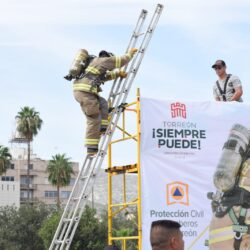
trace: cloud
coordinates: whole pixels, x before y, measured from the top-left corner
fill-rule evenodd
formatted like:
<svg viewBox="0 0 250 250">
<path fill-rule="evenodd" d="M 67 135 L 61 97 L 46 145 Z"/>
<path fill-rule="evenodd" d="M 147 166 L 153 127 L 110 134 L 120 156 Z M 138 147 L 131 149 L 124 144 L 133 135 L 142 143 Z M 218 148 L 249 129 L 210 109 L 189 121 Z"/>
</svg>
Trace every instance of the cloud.
<svg viewBox="0 0 250 250">
<path fill-rule="evenodd" d="M 80 108 L 69 92 L 69 85 L 63 81 L 62 76 L 67 70 L 77 49 L 83 46 L 93 53 L 97 53 L 100 48 L 112 49 L 116 53 L 122 53 L 126 46 L 132 30 L 142 8 L 147 9 L 149 13 L 146 23 L 148 23 L 154 11 L 157 2 L 152 0 L 93 0 L 89 1 L 77 0 L 45 0 L 41 1 L 25 0 L 3 0 L 1 4 L 0 29 L 0 49 L 4 62 L 0 76 L 3 85 L 1 102 L 3 118 L 7 124 L 14 119 L 15 114 L 24 103 L 31 106 L 35 104 L 46 122 L 43 129 L 35 141 L 39 153 L 45 157 L 57 147 L 64 152 L 68 152 L 75 158 L 82 158 L 84 121 Z M 142 95 L 162 99 L 171 98 L 188 99 L 211 99 L 211 86 L 215 77 L 209 65 L 218 57 L 224 58 L 240 77 L 248 79 L 249 52 L 250 36 L 248 31 L 250 20 L 250 0 L 227 0 L 215 1 L 186 0 L 170 1 L 165 0 L 161 1 L 165 6 L 156 31 L 134 84 L 129 99 L 134 100 L 135 86 L 140 84 Z M 1 141 L 6 143 L 11 131 L 10 126 L 1 128 Z M 70 131 L 70 127 L 74 129 L 64 138 L 65 131 Z M 247 85 L 244 85 L 244 92 L 247 93 Z M 53 103 L 57 98 L 61 99 L 57 103 Z M 4 109 L 8 105 L 8 112 Z"/>
<path fill-rule="evenodd" d="M 117 1 L 111 0 L 73 1 L 65 0 L 56 0 L 52 1 L 46 0 L 40 2 L 31 0 L 21 1 L 6 1 L 1 4 L 2 13 L 0 19 L 0 25 L 24 25 L 50 24 L 48 25 L 60 24 L 70 25 L 74 24 L 81 25 L 102 25 L 115 24 L 119 25 L 124 24 L 134 25 L 135 17 L 140 13 L 141 9 L 147 9 L 152 16 L 156 5 L 156 1 L 128 0 L 125 1 L 121 0 Z M 161 20 L 161 24 L 170 24 L 179 25 L 185 27 L 204 27 L 204 25 L 217 24 L 232 22 L 249 22 L 250 20 L 248 9 L 250 6 L 249 0 L 223 0 L 219 1 L 213 0 L 208 1 L 192 0 L 167 1 L 165 0 L 161 2 L 165 7 Z"/>
<path fill-rule="evenodd" d="M 84 27 L 94 27 L 94 29 L 99 29 L 103 26 L 114 25 L 118 26 L 125 25 L 129 26 L 134 25 L 142 8 L 149 10 L 149 17 L 153 14 L 157 2 L 151 0 L 145 1 L 121 0 L 117 1 L 113 0 L 98 0 L 86 1 L 74 0 L 34 1 L 30 0 L 22 1 L 6 1 L 1 4 L 2 13 L 0 17 L 0 28 L 12 30 L 15 35 L 11 38 L 4 36 L 0 46 L 32 46 L 39 49 L 44 49 L 60 57 L 60 49 L 78 47 L 80 43 L 76 37 L 69 37 L 70 28 L 79 27 L 79 33 L 84 32 Z M 222 0 L 218 2 L 217 0 L 204 1 L 196 0 L 191 0 L 167 1 L 161 1 L 165 7 L 158 26 L 172 27 L 183 32 L 188 37 L 200 46 L 205 51 L 216 44 L 219 46 L 218 51 L 222 50 L 224 54 L 230 53 L 229 48 L 233 47 L 236 51 L 246 49 L 250 39 L 248 34 L 239 34 L 238 25 L 249 25 L 250 21 L 250 2 L 247 0 Z M 85 40 L 87 47 L 94 42 L 90 39 Z M 93 47 L 100 45 L 96 42 Z M 64 27 L 68 29 L 66 33 Z M 15 38 L 16 41 L 10 40 Z"/>
<path fill-rule="evenodd" d="M 102 25 L 107 24 L 113 24 L 114 22 L 118 24 L 126 24 L 133 21 L 134 13 L 138 13 L 143 5 L 143 1 L 138 1 L 135 3 L 132 1 L 115 1 L 103 1 L 97 0 L 86 2 L 88 1 L 68 1 L 64 0 L 60 1 L 57 0 L 53 1 L 46 0 L 41 2 L 27 1 L 6 1 L 1 5 L 2 13 L 0 20 L 0 25 L 7 25 L 40 24 L 66 24 L 64 25 L 79 24 L 93 25 L 100 24 Z M 130 16 L 126 14 L 130 12 Z"/>
</svg>

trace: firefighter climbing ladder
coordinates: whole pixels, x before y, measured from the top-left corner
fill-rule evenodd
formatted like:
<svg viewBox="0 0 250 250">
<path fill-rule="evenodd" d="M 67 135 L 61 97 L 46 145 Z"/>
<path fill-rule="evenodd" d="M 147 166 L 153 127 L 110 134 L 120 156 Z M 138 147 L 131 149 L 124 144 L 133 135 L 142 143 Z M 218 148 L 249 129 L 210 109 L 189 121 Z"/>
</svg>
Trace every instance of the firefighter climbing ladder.
<svg viewBox="0 0 250 250">
<path fill-rule="evenodd" d="M 121 79 L 118 83 L 114 83 L 111 89 L 109 97 L 109 102 L 112 104 L 113 110 L 110 116 L 110 121 L 106 132 L 99 144 L 99 151 L 94 157 L 87 156 L 79 173 L 72 191 L 61 218 L 55 234 L 51 244 L 49 250 L 59 250 L 69 249 L 87 200 L 95 181 L 98 172 L 107 153 L 108 146 L 111 141 L 114 131 L 118 123 L 121 114 L 122 114 L 127 97 L 134 79 L 136 75 L 154 31 L 163 9 L 163 5 L 158 4 L 147 29 L 144 35 L 140 46 L 138 52 L 134 57 L 129 68 L 127 78 Z M 136 27 L 133 33 L 127 51 L 131 48 L 135 47 L 147 14 L 147 11 L 143 10 L 139 17 Z"/>
</svg>

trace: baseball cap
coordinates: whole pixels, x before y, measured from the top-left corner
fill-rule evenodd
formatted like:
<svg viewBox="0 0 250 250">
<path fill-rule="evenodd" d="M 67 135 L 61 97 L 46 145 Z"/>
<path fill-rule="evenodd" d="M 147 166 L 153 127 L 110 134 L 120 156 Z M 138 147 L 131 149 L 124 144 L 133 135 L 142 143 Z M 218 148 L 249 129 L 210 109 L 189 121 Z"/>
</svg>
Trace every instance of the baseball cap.
<svg viewBox="0 0 250 250">
<path fill-rule="evenodd" d="M 225 67 L 226 65 L 226 63 L 222 60 L 217 60 L 212 66 L 212 68 L 215 68 L 217 66 L 221 66 Z"/>
</svg>

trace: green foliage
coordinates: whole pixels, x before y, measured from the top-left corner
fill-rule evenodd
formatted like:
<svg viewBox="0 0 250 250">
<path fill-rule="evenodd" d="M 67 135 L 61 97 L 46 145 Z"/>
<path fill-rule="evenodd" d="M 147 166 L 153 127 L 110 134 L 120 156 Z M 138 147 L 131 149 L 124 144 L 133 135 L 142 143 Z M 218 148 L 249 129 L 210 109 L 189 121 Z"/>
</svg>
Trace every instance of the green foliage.
<svg viewBox="0 0 250 250">
<path fill-rule="evenodd" d="M 15 225 L 15 221 L 17 217 L 17 210 L 13 207 L 5 206 L 7 207 L 0 207 L 0 249 L 5 249 L 14 250 L 15 248 L 15 243 L 12 236 L 16 234 Z"/>
<path fill-rule="evenodd" d="M 39 235 L 42 239 L 44 244 L 45 249 L 49 249 L 49 247 L 51 243 L 57 227 L 59 223 L 60 219 L 60 218 L 62 214 L 61 212 L 55 212 L 53 215 L 44 221 L 39 231 Z"/>
<path fill-rule="evenodd" d="M 69 185 L 71 176 L 74 172 L 73 173 L 72 162 L 71 164 L 68 157 L 67 159 L 65 154 L 59 155 L 61 154 L 57 154 L 54 156 L 52 156 L 52 160 L 50 160 L 47 168 L 47 172 L 49 173 L 48 179 L 51 183 L 53 185 L 59 185 L 60 187 Z"/>
<path fill-rule="evenodd" d="M 42 204 L 37 204 L 32 206 L 30 205 L 23 205 L 18 209 L 12 206 L 0 207 L 0 249 L 13 250 L 44 250 L 44 246 L 42 240 L 38 234 L 38 231 L 44 219 L 48 217 L 51 211 L 48 207 Z"/>
<path fill-rule="evenodd" d="M 72 244 L 71 249 L 74 250 L 78 250 L 82 249 L 87 250 L 102 250 L 107 244 L 107 221 L 106 219 L 98 218 L 97 213 L 96 215 L 96 210 L 91 208 L 88 206 L 86 206 L 84 211 L 74 238 Z"/>
<path fill-rule="evenodd" d="M 90 207 L 86 206 L 73 239 L 70 249 L 75 250 L 103 250 L 107 243 L 107 220 L 103 220 L 97 217 L 96 210 L 90 208 Z M 60 214 L 56 213 L 45 221 L 40 229 L 39 234 L 43 240 L 45 248 L 48 249 L 51 242 L 60 218 Z"/>
<path fill-rule="evenodd" d="M 62 213 L 62 211 L 56 211 L 42 204 L 34 204 L 33 206 L 29 205 L 23 205 L 18 209 L 12 206 L 0 207 L 0 249 L 7 250 L 48 250 L 51 243 Z M 103 250 L 107 243 L 107 237 L 108 233 L 107 224 L 107 212 L 104 213 L 98 216 L 95 209 L 86 206 L 83 213 L 71 245 L 70 249 L 75 250 Z M 113 221 L 114 230 L 113 235 L 119 237 L 136 235 L 137 231 L 137 228 L 134 219 L 124 217 L 124 215 L 118 215 Z M 136 240 L 128 240 L 126 250 L 134 250 L 138 249 Z M 114 242 L 118 247 L 122 248 L 122 242 Z"/>
<path fill-rule="evenodd" d="M 60 200 L 59 196 L 60 192 L 60 187 L 67 186 L 70 182 L 71 176 L 74 172 L 73 171 L 72 164 L 69 160 L 71 158 L 67 158 L 65 154 L 57 154 L 54 156 L 52 156 L 52 160 L 50 160 L 48 166 L 47 165 L 48 178 L 49 182 L 53 185 L 57 187 L 57 195 L 58 195 L 57 199 L 57 203 L 58 209 L 60 206 Z"/>
<path fill-rule="evenodd" d="M 121 213 L 113 219 L 113 236 L 117 237 L 121 237 L 132 236 L 138 235 L 137 216 L 137 215 L 136 211 L 130 211 L 130 214 L 129 212 L 125 210 L 125 211 Z M 138 241 L 136 240 L 127 240 L 126 243 L 126 250 L 134 250 L 138 249 Z M 115 241 L 116 246 L 117 246 L 121 249 L 122 249 L 123 243 L 122 241 Z"/>
<path fill-rule="evenodd" d="M 40 113 L 34 110 L 36 109 L 25 106 L 26 107 L 21 108 L 21 111 L 19 111 L 16 117 L 17 119 L 17 131 L 25 138 L 30 141 L 32 141 L 34 136 L 38 134 L 38 130 L 40 130 L 43 122 L 40 117 L 39 114 Z"/>
<path fill-rule="evenodd" d="M 1 145 L 0 146 L 0 175 L 1 175 L 6 172 L 8 167 L 9 167 L 11 158 L 12 158 L 8 148 Z"/>
<path fill-rule="evenodd" d="M 21 107 L 21 111 L 19 111 L 16 117 L 17 121 L 17 131 L 20 133 L 21 137 L 27 140 L 27 147 L 28 151 L 27 164 L 28 168 L 27 169 L 27 177 L 30 183 L 29 169 L 30 163 L 30 144 L 33 139 L 34 136 L 38 134 L 38 132 L 41 128 L 43 122 L 39 116 L 39 112 L 35 111 L 35 109 L 26 106 L 22 108 Z M 30 191 L 28 185 L 28 201 L 30 197 Z"/>
</svg>

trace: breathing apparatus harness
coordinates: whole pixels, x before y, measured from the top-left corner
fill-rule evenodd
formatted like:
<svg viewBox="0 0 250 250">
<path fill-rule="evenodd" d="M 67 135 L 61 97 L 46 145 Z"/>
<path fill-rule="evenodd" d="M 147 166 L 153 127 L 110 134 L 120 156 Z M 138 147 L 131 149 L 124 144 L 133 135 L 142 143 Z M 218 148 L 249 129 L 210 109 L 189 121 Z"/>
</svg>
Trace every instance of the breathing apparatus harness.
<svg viewBox="0 0 250 250">
<path fill-rule="evenodd" d="M 96 75 L 89 73 L 82 74 L 79 79 L 86 78 L 91 81 L 91 89 L 95 87 L 101 88 L 100 87 L 100 85 L 105 83 L 104 82 L 106 77 L 106 72 L 103 73 L 99 75 Z"/>
<path fill-rule="evenodd" d="M 87 75 L 87 73 L 85 73 L 86 68 L 87 68 L 94 58 L 95 58 L 97 57 L 93 55 L 89 55 L 86 60 L 81 62 L 80 64 L 81 66 L 81 70 L 79 74 L 75 76 L 73 76 L 70 74 L 69 74 L 63 77 L 67 80 L 70 81 L 73 79 L 81 79 Z"/>
<path fill-rule="evenodd" d="M 83 73 L 79 79 L 84 78 L 84 77 L 90 80 L 91 82 L 91 89 L 92 89 L 96 87 L 101 91 L 101 89 L 100 85 L 104 84 L 104 82 L 107 77 L 107 72 L 105 72 L 99 75 L 93 74 L 89 72 L 85 73 L 84 71 Z M 104 50 L 103 50 L 99 52 L 99 57 L 110 57 L 114 56 L 114 54 L 110 52 L 108 52 Z M 88 63 L 88 64 L 85 68 L 85 70 L 90 63 L 95 57 L 95 55 Z"/>
<path fill-rule="evenodd" d="M 96 87 L 101 91 L 101 89 L 100 85 L 103 84 L 104 84 L 104 82 L 107 77 L 107 72 L 105 72 L 99 75 L 93 74 L 90 72 L 86 72 L 86 70 L 89 65 L 93 60 L 93 59 L 97 57 L 93 55 L 89 55 L 86 60 L 81 62 L 80 64 L 81 66 L 81 70 L 79 74 L 75 76 L 73 76 L 70 74 L 66 75 L 64 78 L 69 81 L 70 81 L 73 79 L 79 79 L 86 78 L 91 81 L 91 90 Z M 109 57 L 114 56 L 114 54 L 103 50 L 104 51 L 100 51 L 99 56 L 100 57 Z"/>
<path fill-rule="evenodd" d="M 244 166 L 244 162 L 250 157 L 250 145 L 248 143 L 246 153 L 241 147 L 239 151 L 242 157 L 242 160 L 240 166 L 236 179 L 235 184 L 233 188 L 223 193 L 219 193 L 219 191 L 215 194 L 211 192 L 207 194 L 208 199 L 212 199 L 212 209 L 216 217 L 221 218 L 228 214 L 233 223 L 232 227 L 235 234 L 234 239 L 234 246 L 235 250 L 239 250 L 242 239 L 243 234 L 250 234 L 250 225 L 245 224 L 245 220 L 247 213 L 247 211 L 250 207 L 250 192 L 243 188 L 239 186 L 240 176 Z M 224 144 L 223 148 L 235 150 L 237 144 L 237 140 L 229 140 Z M 241 206 L 238 218 L 233 209 L 233 206 Z"/>
</svg>

